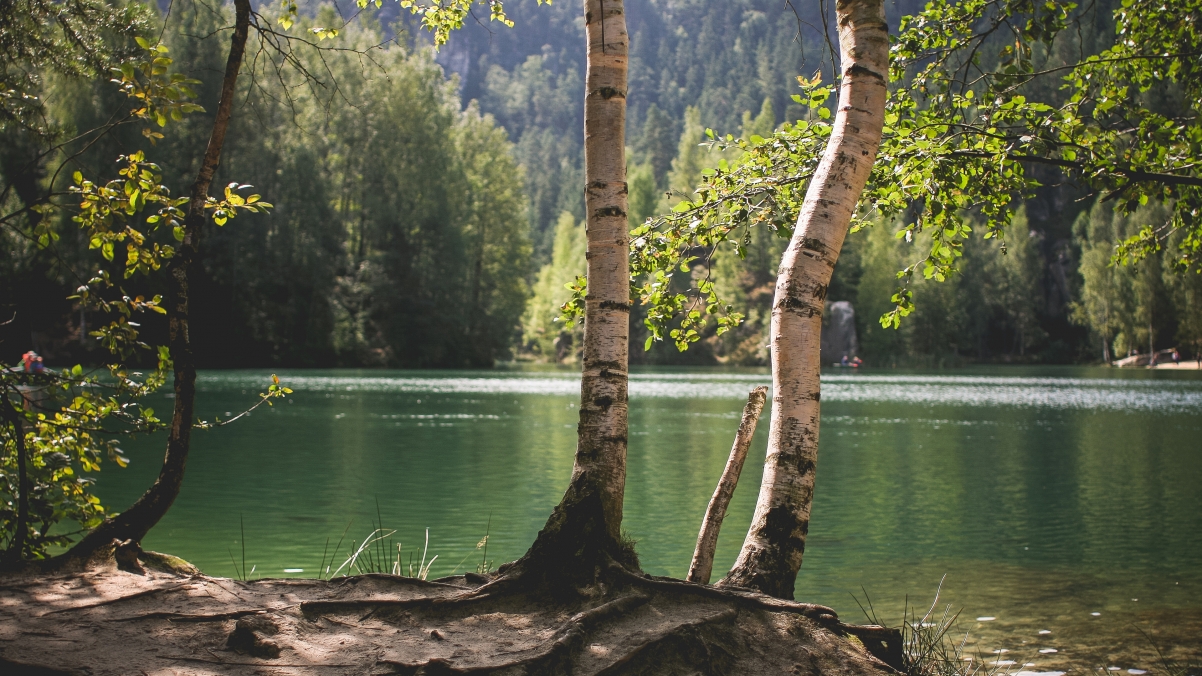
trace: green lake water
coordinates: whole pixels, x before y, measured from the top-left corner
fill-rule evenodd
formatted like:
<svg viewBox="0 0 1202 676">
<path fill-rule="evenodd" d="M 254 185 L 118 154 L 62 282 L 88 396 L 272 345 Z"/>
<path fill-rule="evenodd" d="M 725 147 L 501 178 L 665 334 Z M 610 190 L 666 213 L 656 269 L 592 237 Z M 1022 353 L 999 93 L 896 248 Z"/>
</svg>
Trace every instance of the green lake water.
<svg viewBox="0 0 1202 676">
<path fill-rule="evenodd" d="M 899 624 L 904 604 L 929 606 L 942 579 L 939 609 L 950 603 L 976 660 L 1001 661 L 1009 671 L 1158 670 L 1157 646 L 1171 659 L 1202 662 L 1202 373 L 1012 368 L 965 371 L 825 373 L 816 493 L 805 560 L 796 588 L 798 599 L 831 605 L 849 622 L 865 619 L 851 595 L 868 593 L 882 619 Z M 488 558 L 498 563 L 520 557 L 560 497 L 570 475 L 577 423 L 578 375 L 572 369 L 514 368 L 480 372 L 296 371 L 278 373 L 296 394 L 226 428 L 196 433 L 182 496 L 144 545 L 184 557 L 211 575 L 233 576 L 243 554 L 239 519 L 244 523 L 246 560 L 255 577 L 316 576 L 323 556 L 347 532 L 335 566 L 372 530 L 378 511 L 407 563 L 413 551 L 420 557 L 427 527 L 433 578 L 472 568 L 481 560 L 475 545 L 489 529 Z M 635 537 L 645 571 L 682 578 L 687 569 L 701 518 L 727 457 L 746 392 L 770 380 L 765 370 L 641 370 L 632 374 L 625 528 Z M 733 562 L 754 509 L 767 433 L 766 413 L 718 542 L 715 578 Z M 134 463 L 124 471 L 108 465 L 98 476 L 98 492 L 116 510 L 128 505 L 158 472 L 163 440 L 151 437 L 125 446 Z M 228 371 L 200 375 L 198 410 L 201 417 L 226 416 L 252 404 L 269 379 L 269 372 Z"/>
</svg>

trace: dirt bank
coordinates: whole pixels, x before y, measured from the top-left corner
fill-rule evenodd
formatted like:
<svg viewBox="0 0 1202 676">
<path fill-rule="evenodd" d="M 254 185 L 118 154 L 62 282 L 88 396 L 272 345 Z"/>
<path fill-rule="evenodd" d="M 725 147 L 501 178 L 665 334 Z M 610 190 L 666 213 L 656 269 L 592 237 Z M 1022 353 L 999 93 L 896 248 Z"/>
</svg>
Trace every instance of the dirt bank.
<svg viewBox="0 0 1202 676">
<path fill-rule="evenodd" d="M 468 674 L 729 674 L 882 675 L 893 673 L 825 609 L 743 593 L 722 593 L 697 585 L 633 576 L 599 584 L 568 602 L 546 598 L 536 591 L 480 592 L 484 578 L 459 576 L 434 583 L 377 574 L 329 581 L 276 579 L 247 582 L 153 570 L 140 574 L 119 570 L 112 561 L 70 574 L 0 576 L 0 672 L 7 674 Z M 872 644 L 872 630 L 858 630 Z"/>
</svg>

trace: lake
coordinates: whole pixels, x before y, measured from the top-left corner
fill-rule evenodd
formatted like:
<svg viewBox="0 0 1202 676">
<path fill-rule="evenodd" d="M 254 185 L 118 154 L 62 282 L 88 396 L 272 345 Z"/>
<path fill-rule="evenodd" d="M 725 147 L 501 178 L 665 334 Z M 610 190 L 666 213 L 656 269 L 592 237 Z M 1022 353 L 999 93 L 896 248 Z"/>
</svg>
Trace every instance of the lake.
<svg viewBox="0 0 1202 676">
<path fill-rule="evenodd" d="M 906 604 L 927 610 L 943 580 L 938 613 L 949 603 L 974 659 L 1000 663 L 1008 670 L 1158 670 L 1157 647 L 1170 659 L 1202 661 L 1202 374 L 1082 368 L 997 367 L 967 371 L 824 373 L 820 453 L 810 534 L 796 598 L 833 606 L 847 621 L 861 621 L 865 590 L 882 619 L 897 625 Z M 280 371 L 281 381 L 296 391 L 287 400 L 220 429 L 196 432 L 182 496 L 143 545 L 186 558 L 211 575 L 234 576 L 243 552 L 252 577 L 316 576 L 323 558 L 337 567 L 380 518 L 401 545 L 403 562 L 421 556 L 428 527 L 432 578 L 476 568 L 483 553 L 475 547 L 488 531 L 488 559 L 498 564 L 521 556 L 560 497 L 570 475 L 577 423 L 578 374 L 569 368 L 513 367 L 487 371 Z M 625 522 L 648 573 L 684 577 L 702 515 L 725 463 L 748 389 L 771 382 L 766 370 L 665 369 L 636 371 L 631 375 L 630 428 Z M 718 543 L 715 579 L 733 562 L 754 510 L 767 434 L 766 411 Z M 107 464 L 96 485 L 106 505 L 123 509 L 152 481 L 161 460 L 162 439 L 151 437 L 125 445 L 133 463 L 124 471 Z M 269 371 L 202 372 L 199 381 L 198 415 L 226 417 L 250 405 L 269 382 Z M 327 553 L 346 533 L 337 557 Z M 155 408 L 170 411 L 165 397 Z"/>
</svg>

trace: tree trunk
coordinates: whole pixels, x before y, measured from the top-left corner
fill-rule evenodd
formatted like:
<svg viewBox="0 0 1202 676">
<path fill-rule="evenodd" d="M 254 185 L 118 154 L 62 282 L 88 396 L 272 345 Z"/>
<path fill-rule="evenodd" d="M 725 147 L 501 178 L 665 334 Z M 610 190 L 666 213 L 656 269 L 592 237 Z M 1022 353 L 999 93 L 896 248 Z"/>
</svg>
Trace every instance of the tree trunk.
<svg viewBox="0 0 1202 676">
<path fill-rule="evenodd" d="M 888 34 L 882 0 L 840 0 L 837 6 L 842 72 L 838 109 L 831 138 L 807 192 L 794 234 L 779 267 L 771 321 L 771 350 L 774 388 L 767 459 L 754 518 L 735 566 L 719 585 L 747 587 L 784 599 L 792 599 L 794 583 L 802 561 L 809 520 L 818 448 L 820 386 L 820 337 L 824 301 L 835 262 L 874 161 L 882 133 L 888 81 Z"/>
<path fill-rule="evenodd" d="M 627 448 L 627 382 L 630 299 L 625 148 L 625 123 L 628 38 L 622 0 L 584 0 L 587 41 L 587 67 L 584 123 L 585 139 L 585 190 L 587 245 L 587 278 L 578 443 L 570 485 L 526 556 L 524 561 L 558 568 L 572 559 L 587 565 L 605 554 L 629 565 L 638 565 L 621 542 L 621 531 Z"/>
<path fill-rule="evenodd" d="M 1148 366 L 1151 367 L 1155 366 L 1156 362 L 1156 354 L 1154 346 L 1154 331 L 1150 312 L 1149 322 L 1148 326 L 1149 330 L 1149 355 Z"/>
<path fill-rule="evenodd" d="M 31 488 L 28 475 L 24 428 L 22 423 L 23 411 L 14 410 L 15 406 L 8 400 L 8 392 L 3 392 L 3 399 L 0 403 L 4 411 L 4 419 L 13 427 L 15 450 L 17 455 L 18 485 L 17 516 L 14 533 L 7 550 L 4 554 L 5 563 L 15 563 L 22 560 L 26 543 L 29 519 L 29 495 Z M 17 396 L 24 402 L 23 395 L 18 389 Z"/>
<path fill-rule="evenodd" d="M 709 504 L 699 534 L 694 554 L 687 577 L 688 581 L 703 584 L 709 583 L 716 546 L 721 526 L 744 464 L 758 421 L 766 400 L 767 387 L 754 388 L 749 395 L 728 461 Z"/>
<path fill-rule="evenodd" d="M 64 555 L 68 558 L 83 558 L 115 539 L 139 542 L 164 515 L 180 492 L 188 455 L 194 414 L 196 368 L 189 335 L 189 268 L 196 263 L 204 224 L 207 218 L 205 207 L 210 185 L 218 166 L 231 115 L 237 80 L 249 31 L 251 12 L 250 0 L 235 0 L 235 24 L 213 128 L 197 177 L 192 187 L 184 224 L 184 238 L 167 267 L 168 297 L 166 305 L 169 333 L 169 344 L 174 370 L 174 408 L 163 466 L 154 484 L 127 510 L 101 524 Z"/>
</svg>

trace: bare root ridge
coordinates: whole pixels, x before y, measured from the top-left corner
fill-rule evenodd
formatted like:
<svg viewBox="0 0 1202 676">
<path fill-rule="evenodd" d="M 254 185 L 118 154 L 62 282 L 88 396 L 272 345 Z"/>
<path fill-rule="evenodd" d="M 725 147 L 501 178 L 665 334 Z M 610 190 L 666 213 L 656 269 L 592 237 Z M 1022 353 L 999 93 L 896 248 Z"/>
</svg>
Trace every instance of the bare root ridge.
<svg viewBox="0 0 1202 676">
<path fill-rule="evenodd" d="M 361 619 L 368 619 L 378 611 L 384 609 L 446 608 L 484 602 L 499 595 L 500 591 L 496 587 L 486 590 L 484 586 L 474 589 L 465 588 L 452 585 L 437 585 L 440 587 L 461 590 L 452 596 L 433 597 L 425 596 L 404 599 L 390 598 L 340 599 L 313 601 L 304 601 L 299 605 L 304 616 L 313 616 L 370 607 L 373 611 Z M 378 574 L 379 578 L 409 581 L 413 579 Z M 503 578 L 493 582 L 505 582 Z"/>
<path fill-rule="evenodd" d="M 425 676 L 490 673 L 500 676 L 573 674 L 796 673 L 805 676 L 887 676 L 882 647 L 894 646 L 884 628 L 843 626 L 829 608 L 768 598 L 745 590 L 716 588 L 637 573 L 612 559 L 592 566 L 586 585 L 570 586 L 584 578 L 580 571 L 566 575 L 557 588 L 546 587 L 544 573 L 514 566 L 478 588 L 383 575 L 333 580 L 260 580 L 229 590 L 231 580 L 160 573 L 130 574 L 110 564 L 80 573 L 74 580 L 57 576 L 28 577 L 25 589 L 0 588 L 0 634 L 19 632 L 25 639 L 5 650 L 5 659 L 78 671 L 81 657 L 120 653 L 121 668 L 93 671 L 98 676 L 178 668 L 181 660 L 230 665 L 249 672 L 250 667 L 358 667 L 357 673 L 395 673 Z M 61 651 L 61 640 L 77 641 L 79 651 Z M 165 644 L 187 649 L 159 652 Z"/>
<path fill-rule="evenodd" d="M 796 613 L 823 623 L 838 623 L 837 613 L 831 608 L 822 605 L 783 600 L 754 591 L 737 588 L 708 586 L 670 578 L 642 576 L 630 572 L 614 562 L 609 568 L 613 573 L 625 579 L 632 585 L 643 585 L 725 600 L 735 601 L 767 610 Z"/>
<path fill-rule="evenodd" d="M 660 632 L 636 646 L 608 667 L 598 672 L 596 676 L 612 676 L 621 672 L 632 664 L 646 657 L 653 649 L 662 648 L 666 642 L 684 640 L 698 644 L 707 653 L 705 657 L 710 658 L 710 643 L 699 636 L 697 630 L 706 625 L 733 621 L 738 615 L 738 609 L 731 608 L 693 621 L 684 623 Z"/>
<path fill-rule="evenodd" d="M 90 604 L 84 605 L 53 609 L 42 614 L 42 616 L 46 616 L 58 613 L 69 612 L 76 612 L 128 601 L 177 590 L 190 585 L 185 582 L 175 585 L 147 590 Z"/>
<path fill-rule="evenodd" d="M 442 658 L 435 658 L 419 663 L 406 663 L 398 661 L 384 661 L 406 673 L 437 673 L 460 674 L 485 673 L 521 667 L 528 673 L 566 673 L 569 669 L 572 654 L 580 649 L 591 631 L 603 622 L 625 614 L 650 601 L 650 596 L 631 593 L 574 615 L 558 629 L 546 643 L 546 647 L 532 651 L 514 659 L 492 664 L 472 667 L 457 667 Z"/>
<path fill-rule="evenodd" d="M 256 608 L 226 612 L 203 614 L 195 614 L 160 611 L 145 613 L 123 617 L 113 618 L 109 622 L 124 622 L 151 619 L 163 619 L 176 622 L 207 622 L 222 621 L 232 619 L 239 619 L 246 616 L 269 612 L 269 608 Z"/>
</svg>

